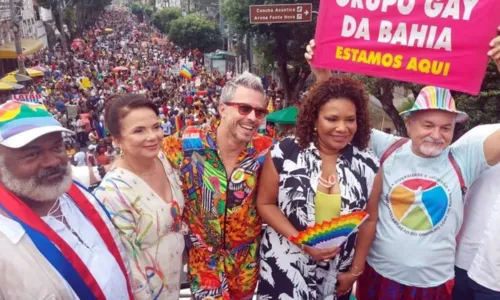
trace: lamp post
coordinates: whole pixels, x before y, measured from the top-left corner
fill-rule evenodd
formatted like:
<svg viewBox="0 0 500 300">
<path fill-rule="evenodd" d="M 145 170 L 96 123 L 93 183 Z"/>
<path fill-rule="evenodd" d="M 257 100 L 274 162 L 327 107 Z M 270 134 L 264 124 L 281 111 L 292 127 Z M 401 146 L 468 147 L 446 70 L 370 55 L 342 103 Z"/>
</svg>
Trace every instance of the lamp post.
<svg viewBox="0 0 500 300">
<path fill-rule="evenodd" d="M 219 15 L 219 25 L 222 37 L 224 34 L 224 25 L 222 11 L 222 0 L 220 0 L 218 1 Z"/>
<path fill-rule="evenodd" d="M 9 0 L 9 5 L 11 17 L 12 29 L 14 34 L 16 51 L 18 64 L 19 74 L 26 75 L 26 70 L 23 56 L 23 52 L 21 40 L 20 25 L 20 18 L 22 18 L 21 12 L 21 8 L 22 2 L 20 4 L 19 2 L 15 3 L 14 0 Z"/>
<path fill-rule="evenodd" d="M 210 3 L 211 6 L 218 6 L 219 16 L 219 27 L 221 35 L 223 42 L 223 46 L 226 47 L 224 40 L 225 40 L 224 37 L 225 34 L 223 17 L 222 6 L 222 1 L 224 0 L 218 0 L 218 3 Z M 229 52 L 229 36 L 228 39 L 228 44 L 227 49 Z"/>
</svg>

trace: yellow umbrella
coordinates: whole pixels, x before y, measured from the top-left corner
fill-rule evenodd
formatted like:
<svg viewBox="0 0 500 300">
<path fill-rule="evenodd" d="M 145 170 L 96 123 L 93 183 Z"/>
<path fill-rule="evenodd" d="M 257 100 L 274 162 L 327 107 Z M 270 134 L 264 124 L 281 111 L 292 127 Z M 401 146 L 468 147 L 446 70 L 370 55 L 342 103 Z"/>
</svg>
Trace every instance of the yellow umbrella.
<svg viewBox="0 0 500 300">
<path fill-rule="evenodd" d="M 7 91 L 14 90 L 14 87 L 11 85 L 5 82 L 0 82 L 0 91 Z"/>
<path fill-rule="evenodd" d="M 8 82 L 13 83 L 20 83 L 27 82 L 33 80 L 29 77 L 24 75 L 18 74 L 9 74 L 0 79 L 0 81 Z"/>
<path fill-rule="evenodd" d="M 26 68 L 27 75 L 31 77 L 39 77 L 44 76 L 44 73 L 41 71 L 31 68 Z M 10 72 L 9 74 L 19 74 L 19 70 L 15 70 L 17 71 Z"/>
<path fill-rule="evenodd" d="M 113 29 L 109 28 L 105 28 L 104 31 L 108 33 L 113 32 Z"/>
</svg>

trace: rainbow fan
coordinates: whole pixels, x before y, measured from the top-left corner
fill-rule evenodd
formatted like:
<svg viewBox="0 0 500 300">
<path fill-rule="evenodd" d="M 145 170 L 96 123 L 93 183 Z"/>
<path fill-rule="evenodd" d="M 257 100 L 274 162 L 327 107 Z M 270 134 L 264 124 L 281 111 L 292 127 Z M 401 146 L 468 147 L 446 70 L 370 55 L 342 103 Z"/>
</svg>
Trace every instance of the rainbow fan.
<svg viewBox="0 0 500 300">
<path fill-rule="evenodd" d="M 322 249 L 330 248 L 335 246 L 339 246 L 346 241 L 349 236 L 370 216 L 364 211 L 358 211 L 353 213 L 342 216 L 307 228 L 306 230 L 299 232 L 299 234 L 290 238 L 292 242 Z"/>
</svg>

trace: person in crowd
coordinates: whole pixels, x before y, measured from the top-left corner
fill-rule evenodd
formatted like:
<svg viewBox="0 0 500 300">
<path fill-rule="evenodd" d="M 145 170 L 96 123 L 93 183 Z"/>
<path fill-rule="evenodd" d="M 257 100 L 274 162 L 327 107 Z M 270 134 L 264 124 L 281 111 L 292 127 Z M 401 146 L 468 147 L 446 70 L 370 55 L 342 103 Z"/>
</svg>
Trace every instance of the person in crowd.
<svg viewBox="0 0 500 300">
<path fill-rule="evenodd" d="M 85 131 L 85 125 L 82 120 L 79 114 L 76 117 L 76 123 L 75 121 L 76 129 L 77 139 L 80 144 L 80 147 L 86 147 L 86 140 L 87 142 Z"/>
<path fill-rule="evenodd" d="M 457 249 L 455 265 L 455 281 L 453 293 L 453 300 L 489 300 L 500 299 L 500 246 L 497 233 L 500 226 L 500 187 L 497 182 L 500 177 L 500 164 L 485 172 L 478 178 L 467 192 L 464 212 L 464 221 L 457 239 Z M 500 129 L 500 124 L 481 125 L 472 129 L 452 145 L 457 146 L 463 143 L 467 144 L 472 140 L 485 137 Z"/>
<path fill-rule="evenodd" d="M 193 127 L 188 127 L 179 134 L 165 138 L 163 148 L 168 158 L 182 174 L 183 185 L 186 201 L 184 218 L 189 228 L 188 243 L 189 255 L 189 274 L 191 289 L 194 299 L 252 299 L 258 279 L 258 250 L 262 224 L 256 210 L 255 196 L 259 180 L 260 167 L 273 141 L 269 138 L 256 134 L 267 113 L 264 91 L 260 78 L 250 73 L 245 72 L 231 81 L 227 82 L 222 92 L 219 108 L 221 122 L 215 131 Z"/>
<path fill-rule="evenodd" d="M 113 222 L 119 232 L 132 266 L 132 287 L 135 299 L 179 299 L 180 278 L 182 270 L 182 257 L 184 249 L 184 235 L 187 229 L 182 220 L 184 198 L 177 173 L 160 150 L 163 136 L 159 121 L 157 107 L 143 96 L 135 94 L 127 94 L 114 97 L 108 100 L 105 116 L 105 124 L 115 142 L 122 151 L 121 156 L 115 160 L 113 169 L 108 172 L 95 193 L 97 198 L 106 206 L 111 213 Z"/>
<path fill-rule="evenodd" d="M 276 132 L 275 125 L 271 123 L 267 123 L 266 126 L 265 133 L 266 131 L 266 136 L 268 136 L 273 139 L 276 137 Z"/>
<path fill-rule="evenodd" d="M 73 157 L 73 161 L 76 167 L 77 166 L 87 166 L 86 159 L 86 155 L 84 151 L 82 151 L 81 147 L 78 145 L 76 145 L 75 148 L 75 152 L 76 152 Z"/>
<path fill-rule="evenodd" d="M 106 147 L 104 146 L 98 146 L 98 152 L 97 150 L 98 155 L 96 159 L 99 166 L 100 165 L 107 165 L 111 163 L 110 157 L 105 154 L 106 150 Z"/>
<path fill-rule="evenodd" d="M 96 130 L 92 130 L 88 135 L 88 140 L 90 141 L 91 145 L 97 145 L 97 144 L 99 140 L 99 136 Z"/>
<path fill-rule="evenodd" d="M 379 167 L 378 158 L 367 149 L 370 135 L 368 96 L 364 90 L 361 82 L 346 76 L 332 78 L 313 87 L 301 108 L 297 120 L 296 137 L 288 137 L 273 146 L 264 163 L 260 180 L 257 201 L 258 212 L 268 226 L 264 233 L 260 250 L 261 263 L 258 296 L 264 299 L 276 299 L 285 297 L 289 299 L 350 299 L 352 286 L 361 274 L 375 233 L 382 180 L 377 174 Z M 309 227 L 359 210 L 367 210 L 370 218 L 361 226 L 359 234 L 354 234 L 339 248 L 319 249 L 305 245 L 293 243 L 288 239 Z"/>
<path fill-rule="evenodd" d="M 0 144 L 0 165 L 1 169 L 0 184 L 0 241 L 2 250 L 0 252 L 0 267 L 5 276 L 0 276 L 0 299 L 133 299 L 129 282 L 129 270 L 128 259 L 117 233 L 109 219 L 106 212 L 96 199 L 79 183 L 72 181 L 72 169 L 63 143 L 62 132 L 69 132 L 50 115 L 44 106 L 12 101 L 0 106 L 0 115 L 4 116 L 0 125 L 0 134 L 3 138 Z M 91 172 L 85 167 L 87 174 L 88 179 Z"/>
<path fill-rule="evenodd" d="M 109 157 L 111 163 L 112 162 L 114 161 L 116 156 L 117 156 L 116 150 L 114 149 L 113 145 L 110 144 L 106 146 L 106 150 L 105 155 Z"/>
<path fill-rule="evenodd" d="M 169 119 L 167 118 L 163 118 L 163 123 L 161 125 L 165 138 L 167 136 L 170 136 L 172 133 L 173 126 Z"/>
<path fill-rule="evenodd" d="M 396 299 L 411 300 L 415 299 L 444 300 L 451 299 L 454 275 L 456 238 L 463 220 L 464 198 L 466 191 L 483 172 L 500 162 L 500 130 L 470 140 L 465 143 L 449 146 L 452 140 L 456 123 L 466 121 L 468 117 L 465 113 L 458 111 L 449 90 L 430 86 L 422 89 L 411 109 L 400 113 L 404 117 L 409 139 L 395 136 L 375 130 L 371 133 L 370 147 L 380 159 L 382 165 L 386 162 L 387 167 L 382 167 L 384 180 L 376 234 L 364 271 L 358 282 L 357 296 L 361 300 L 384 299 Z M 491 42 L 492 49 L 487 53 L 495 60 L 500 72 L 500 42 L 498 37 Z M 314 69 L 318 81 L 325 81 L 331 76 L 330 71 Z M 314 40 L 307 47 L 306 59 L 311 60 L 313 55 Z M 402 165 L 406 168 L 393 167 Z"/>
<path fill-rule="evenodd" d="M 71 162 L 73 160 L 73 156 L 76 154 L 76 150 L 74 146 L 70 143 L 67 143 L 65 147 L 66 147 L 66 152 L 68 156 Z"/>
<path fill-rule="evenodd" d="M 92 127 L 92 123 L 91 114 L 89 113 L 88 108 L 84 108 L 82 113 L 80 115 L 81 121 L 82 119 L 82 124 L 84 129 L 86 141 L 88 141 L 88 136 L 93 129 Z M 81 101 L 84 103 L 89 104 L 89 102 L 85 101 Z"/>
<path fill-rule="evenodd" d="M 86 165 L 90 167 L 92 167 L 97 166 L 96 151 L 97 148 L 96 145 L 89 145 L 87 150 L 86 157 Z"/>
</svg>

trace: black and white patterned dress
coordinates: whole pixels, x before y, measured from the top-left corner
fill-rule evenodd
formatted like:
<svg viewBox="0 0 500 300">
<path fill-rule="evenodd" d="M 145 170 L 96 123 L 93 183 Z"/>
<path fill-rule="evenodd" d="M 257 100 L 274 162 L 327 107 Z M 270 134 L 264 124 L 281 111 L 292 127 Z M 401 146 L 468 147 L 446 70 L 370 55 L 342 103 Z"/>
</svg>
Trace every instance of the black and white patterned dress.
<svg viewBox="0 0 500 300">
<path fill-rule="evenodd" d="M 260 266 L 260 280 L 258 290 L 258 299 L 303 300 L 336 299 L 335 293 L 337 273 L 349 270 L 352 262 L 357 234 L 351 235 L 347 242 L 343 244 L 338 255 L 328 263 L 318 263 L 272 228 L 268 227 L 264 233 L 260 250 L 261 259 Z M 315 196 L 321 171 L 322 162 L 319 151 L 312 143 L 308 149 L 301 149 L 293 138 L 287 138 L 274 146 L 271 151 L 272 159 L 279 176 L 278 206 L 297 230 L 301 231 L 315 223 Z M 379 165 L 379 161 L 371 151 L 367 150 L 362 151 L 349 144 L 338 159 L 336 167 L 341 194 L 341 215 L 365 209 Z"/>
</svg>

